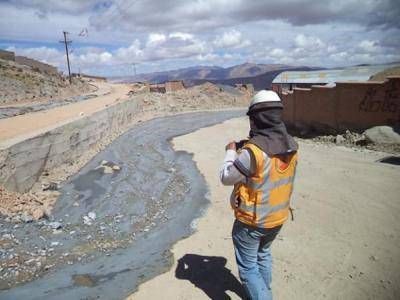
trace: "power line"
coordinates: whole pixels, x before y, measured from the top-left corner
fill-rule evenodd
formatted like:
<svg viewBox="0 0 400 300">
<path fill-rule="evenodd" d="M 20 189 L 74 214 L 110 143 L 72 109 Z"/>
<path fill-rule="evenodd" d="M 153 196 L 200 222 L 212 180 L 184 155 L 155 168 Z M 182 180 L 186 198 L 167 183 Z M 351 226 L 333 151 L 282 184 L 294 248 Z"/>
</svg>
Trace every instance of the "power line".
<svg viewBox="0 0 400 300">
<path fill-rule="evenodd" d="M 65 41 L 60 41 L 60 43 L 64 43 L 65 44 L 65 48 L 67 60 L 68 69 L 69 79 L 70 84 L 72 83 L 70 67 L 69 56 L 68 48 L 68 44 L 72 43 L 72 40 L 67 40 L 67 34 L 69 34 L 68 32 L 64 31 L 63 30 L 64 40 Z"/>
</svg>

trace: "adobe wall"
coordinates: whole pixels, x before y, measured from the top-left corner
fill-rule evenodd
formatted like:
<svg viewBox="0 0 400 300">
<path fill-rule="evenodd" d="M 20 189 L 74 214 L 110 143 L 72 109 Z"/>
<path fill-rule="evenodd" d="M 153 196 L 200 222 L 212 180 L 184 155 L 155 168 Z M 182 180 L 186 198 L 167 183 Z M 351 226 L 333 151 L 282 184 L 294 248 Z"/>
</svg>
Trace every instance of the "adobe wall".
<svg viewBox="0 0 400 300">
<path fill-rule="evenodd" d="M 0 49 L 0 59 L 12 61 L 15 61 L 15 56 L 14 52 L 12 52 Z"/>
<path fill-rule="evenodd" d="M 290 125 L 298 127 L 310 127 L 318 131 L 328 132 L 340 132 L 347 129 L 359 131 L 375 126 L 382 125 L 394 125 L 400 123 L 400 77 L 390 77 L 384 82 L 338 82 L 335 87 L 330 88 L 326 87 L 314 86 L 310 89 L 301 89 L 297 88 L 291 93 L 285 93 L 281 94 L 285 107 L 283 119 Z"/>
<path fill-rule="evenodd" d="M 182 81 L 167 81 L 169 82 L 165 82 L 165 91 L 167 92 L 171 92 L 180 90 L 185 89 L 184 85 Z"/>
<path fill-rule="evenodd" d="M 165 93 L 166 93 L 166 89 L 165 84 L 150 84 L 149 88 L 150 92 Z"/>
<path fill-rule="evenodd" d="M 40 62 L 36 60 L 32 59 L 22 56 L 15 56 L 15 62 L 21 64 L 32 67 L 32 68 L 36 68 L 43 72 L 46 72 L 52 74 L 58 74 L 58 72 L 57 68 L 48 64 Z"/>
</svg>

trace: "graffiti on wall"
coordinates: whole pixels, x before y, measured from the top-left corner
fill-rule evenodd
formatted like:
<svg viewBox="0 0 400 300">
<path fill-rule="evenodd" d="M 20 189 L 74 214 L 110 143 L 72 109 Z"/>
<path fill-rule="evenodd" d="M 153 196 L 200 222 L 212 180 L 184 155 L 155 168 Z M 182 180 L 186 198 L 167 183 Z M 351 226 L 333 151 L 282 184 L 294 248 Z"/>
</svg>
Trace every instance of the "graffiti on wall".
<svg viewBox="0 0 400 300">
<path fill-rule="evenodd" d="M 379 91 L 378 87 L 369 87 L 362 100 L 359 104 L 359 110 L 365 112 L 385 112 L 394 113 L 398 112 L 400 118 L 400 81 L 396 80 L 395 82 L 394 80 L 389 82 L 383 95 Z"/>
</svg>

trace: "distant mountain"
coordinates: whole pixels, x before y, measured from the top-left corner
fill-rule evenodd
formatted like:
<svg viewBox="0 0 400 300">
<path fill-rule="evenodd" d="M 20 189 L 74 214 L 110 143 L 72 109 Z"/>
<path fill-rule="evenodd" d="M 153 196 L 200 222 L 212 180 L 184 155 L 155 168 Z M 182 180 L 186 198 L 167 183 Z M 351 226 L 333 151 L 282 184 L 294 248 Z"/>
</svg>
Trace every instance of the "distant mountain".
<svg viewBox="0 0 400 300">
<path fill-rule="evenodd" d="M 171 80 L 195 80 L 208 79 L 219 80 L 235 78 L 248 77 L 256 76 L 271 71 L 285 69 L 291 66 L 279 64 L 262 64 L 246 63 L 244 64 L 238 65 L 226 68 L 215 66 L 197 66 L 174 70 L 150 73 L 118 78 L 112 78 L 115 80 L 121 80 L 125 82 L 146 81 L 155 83 L 159 83 Z"/>
<path fill-rule="evenodd" d="M 174 70 L 144 74 L 138 74 L 137 76 L 133 76 L 120 78 L 113 78 L 110 80 L 126 82 L 146 81 L 153 83 L 162 83 L 171 80 L 182 80 L 189 86 L 200 84 L 206 82 L 206 81 L 216 83 L 228 85 L 234 85 L 237 83 L 252 83 L 257 90 L 269 87 L 274 77 L 283 71 L 294 70 L 301 71 L 310 70 L 314 70 L 317 68 L 301 67 L 296 67 L 280 64 L 263 64 L 246 63 L 226 68 L 215 66 L 197 66 Z"/>
<path fill-rule="evenodd" d="M 274 78 L 279 74 L 284 71 L 304 71 L 317 70 L 321 68 L 301 67 L 286 67 L 286 68 L 275 70 L 269 71 L 262 74 L 256 76 L 246 77 L 241 77 L 226 79 L 218 79 L 220 80 L 212 79 L 202 79 L 188 80 L 184 80 L 185 86 L 190 86 L 197 85 L 201 84 L 205 82 L 210 82 L 216 84 L 235 86 L 235 84 L 253 84 L 255 90 L 267 89 L 271 89 L 271 84 Z"/>
</svg>

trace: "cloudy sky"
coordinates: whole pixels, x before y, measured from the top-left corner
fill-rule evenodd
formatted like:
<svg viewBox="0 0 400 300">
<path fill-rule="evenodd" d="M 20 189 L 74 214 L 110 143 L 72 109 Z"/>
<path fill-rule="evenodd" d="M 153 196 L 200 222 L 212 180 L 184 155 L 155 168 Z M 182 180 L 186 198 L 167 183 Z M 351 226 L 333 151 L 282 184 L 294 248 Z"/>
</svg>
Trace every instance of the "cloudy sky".
<svg viewBox="0 0 400 300">
<path fill-rule="evenodd" d="M 0 0 L 0 48 L 38 59 L 65 70 L 65 52 L 61 41 L 63 30 L 68 31 L 72 41 L 70 54 L 73 72 L 80 70 L 87 73 L 111 76 L 122 75 L 132 75 L 134 62 L 138 73 L 144 73 L 200 65 L 229 66 L 246 62 L 335 67 L 367 63 L 382 63 L 400 61 L 400 0 L 394 0 L 228 0 L 97 0 Z"/>
</svg>

